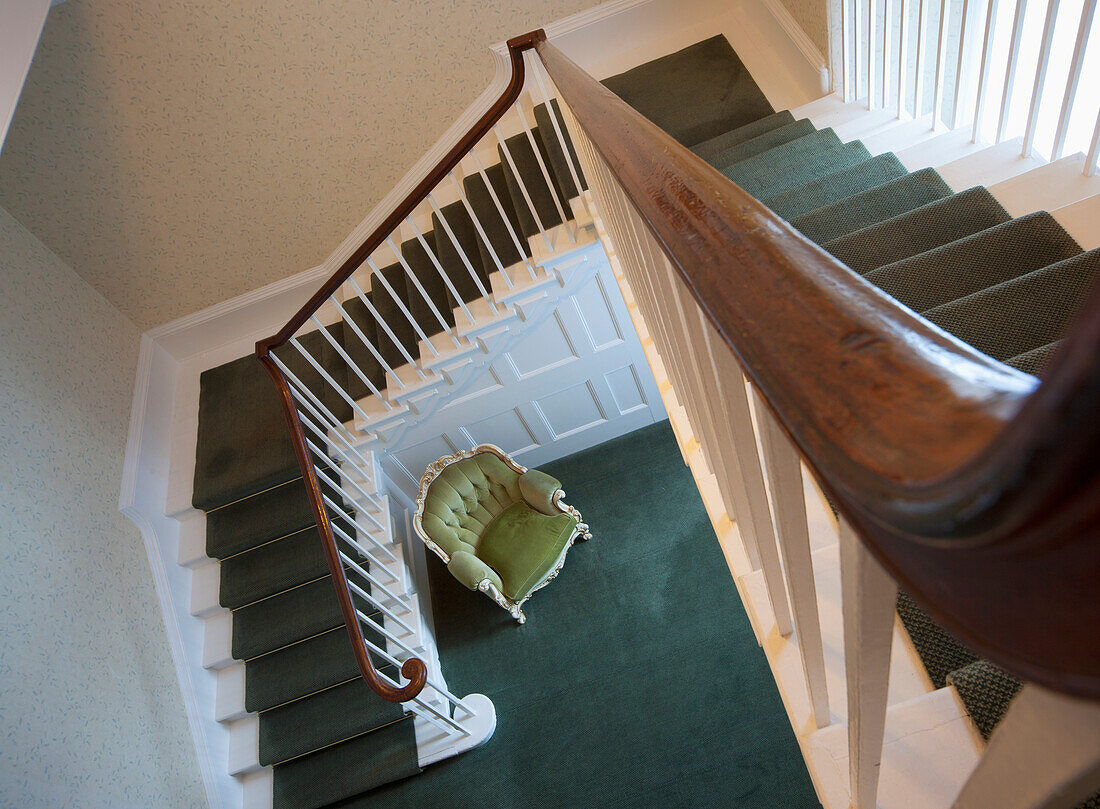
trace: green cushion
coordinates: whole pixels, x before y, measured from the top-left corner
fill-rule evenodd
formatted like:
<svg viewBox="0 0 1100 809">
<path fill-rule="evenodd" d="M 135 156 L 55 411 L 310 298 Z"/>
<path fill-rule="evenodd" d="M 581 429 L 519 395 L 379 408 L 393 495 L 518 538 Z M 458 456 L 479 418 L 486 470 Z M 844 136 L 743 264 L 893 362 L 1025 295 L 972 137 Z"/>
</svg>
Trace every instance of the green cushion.
<svg viewBox="0 0 1100 809">
<path fill-rule="evenodd" d="M 505 595 L 516 601 L 522 600 L 549 575 L 566 547 L 576 526 L 576 520 L 568 514 L 553 516 L 542 514 L 521 501 L 510 506 L 492 521 L 483 535 L 478 550 L 477 556 L 500 575 Z"/>
<path fill-rule="evenodd" d="M 478 545 L 480 536 L 490 522 L 508 506 L 522 499 L 518 483 L 519 475 L 496 456 L 490 453 L 482 453 L 451 464 L 431 483 L 426 496 L 422 522 L 425 532 L 449 555 L 459 551 L 474 552 Z"/>
</svg>

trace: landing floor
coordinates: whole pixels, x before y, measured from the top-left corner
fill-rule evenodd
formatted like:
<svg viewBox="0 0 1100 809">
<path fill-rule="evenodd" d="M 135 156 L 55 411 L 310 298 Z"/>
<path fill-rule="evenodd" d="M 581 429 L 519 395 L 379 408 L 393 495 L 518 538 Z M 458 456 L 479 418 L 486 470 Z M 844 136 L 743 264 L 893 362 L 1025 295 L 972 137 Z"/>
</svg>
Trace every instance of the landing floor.
<svg viewBox="0 0 1100 809">
<path fill-rule="evenodd" d="M 819 804 L 763 653 L 756 642 L 690 471 L 686 468 L 667 420 L 544 466 L 564 483 L 566 501 L 578 507 L 595 534 L 591 542 L 575 545 L 559 578 L 531 599 L 522 628 L 485 597 L 463 589 L 434 558 L 429 560 L 435 626 L 446 678 L 455 693 L 482 692 L 494 700 L 499 720 L 495 736 L 482 748 L 428 768 L 420 775 L 375 791 L 352 807 L 540 807 L 811 807 Z"/>
</svg>

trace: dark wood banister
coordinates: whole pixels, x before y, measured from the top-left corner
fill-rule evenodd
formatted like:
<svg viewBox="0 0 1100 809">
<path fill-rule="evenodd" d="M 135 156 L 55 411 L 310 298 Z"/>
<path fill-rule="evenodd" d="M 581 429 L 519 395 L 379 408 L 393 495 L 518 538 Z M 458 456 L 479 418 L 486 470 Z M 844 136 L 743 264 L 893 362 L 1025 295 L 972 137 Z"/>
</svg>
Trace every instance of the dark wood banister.
<svg viewBox="0 0 1100 809">
<path fill-rule="evenodd" d="M 323 503 L 321 491 L 289 384 L 271 357 L 271 352 L 284 345 L 421 203 L 434 188 L 446 177 L 517 100 L 524 85 L 524 53 L 546 38 L 540 29 L 507 41 L 512 75 L 505 90 L 487 111 L 306 303 L 276 335 L 257 342 L 255 350 L 257 357 L 273 381 L 291 432 L 291 438 L 301 470 L 342 614 L 360 673 L 374 692 L 392 702 L 404 702 L 412 699 L 423 690 L 427 679 L 427 667 L 419 658 L 409 658 L 402 664 L 401 675 L 409 681 L 404 687 L 394 687 L 380 678 L 372 663 L 364 641 L 352 597 L 335 542 L 330 519 Z"/>
<path fill-rule="evenodd" d="M 535 46 L 560 94 L 698 303 L 738 360 L 828 494 L 878 560 L 937 619 L 973 649 L 1021 677 L 1079 697 L 1100 698 L 1100 290 L 1095 290 L 1042 384 L 987 357 L 935 327 L 858 276 L 618 98 L 545 40 Z"/>
</svg>

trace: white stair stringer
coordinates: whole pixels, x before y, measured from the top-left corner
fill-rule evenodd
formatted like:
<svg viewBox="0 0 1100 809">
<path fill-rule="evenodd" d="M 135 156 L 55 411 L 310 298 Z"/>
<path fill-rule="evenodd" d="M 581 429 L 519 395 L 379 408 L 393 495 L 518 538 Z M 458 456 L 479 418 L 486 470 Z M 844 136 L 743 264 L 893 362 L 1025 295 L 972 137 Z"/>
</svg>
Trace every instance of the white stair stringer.
<svg viewBox="0 0 1100 809">
<path fill-rule="evenodd" d="M 492 314 L 484 301 L 467 306 L 479 315 L 477 327 L 470 330 L 470 338 L 462 337 L 463 345 L 450 352 L 441 342 L 437 347 L 440 356 L 430 359 L 426 346 L 422 346 L 423 361 L 441 374 L 447 384 L 436 386 L 422 397 L 407 399 L 402 413 L 384 412 L 374 395 L 359 402 L 372 418 L 365 420 L 359 417 L 345 426 L 354 434 L 362 437 L 356 446 L 361 452 L 397 444 L 406 432 L 434 414 L 449 401 L 462 395 L 467 385 L 475 376 L 475 371 L 492 363 L 553 311 L 558 300 L 570 294 L 590 256 L 590 251 L 603 251 L 590 215 L 576 227 L 577 242 L 572 244 L 559 224 L 553 243 L 568 250 L 552 255 L 535 250 L 538 265 L 535 279 L 530 279 L 520 264 L 511 269 L 524 273 L 513 279 L 512 299 L 508 307 L 498 305 L 498 314 Z M 592 197 L 586 192 L 579 198 L 587 209 Z M 504 281 L 494 281 L 494 289 L 505 286 Z"/>
</svg>

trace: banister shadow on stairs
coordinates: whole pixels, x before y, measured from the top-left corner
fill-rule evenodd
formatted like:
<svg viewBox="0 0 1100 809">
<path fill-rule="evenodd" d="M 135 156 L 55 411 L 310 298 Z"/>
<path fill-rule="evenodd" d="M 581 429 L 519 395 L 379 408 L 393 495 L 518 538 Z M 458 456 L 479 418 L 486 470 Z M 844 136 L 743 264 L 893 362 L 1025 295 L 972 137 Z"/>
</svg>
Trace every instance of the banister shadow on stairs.
<svg viewBox="0 0 1100 809">
<path fill-rule="evenodd" d="M 1100 530 L 1100 363 L 1100 289 L 1095 291 L 1042 384 L 985 356 L 924 320 L 836 260 L 585 73 L 548 41 L 535 47 L 573 118 L 678 275 L 834 503 L 875 557 L 928 611 L 972 647 L 1023 678 L 1076 697 L 1100 698 L 1100 614 L 1079 607 L 1094 603 L 1100 556 L 1095 540 Z"/>
</svg>

